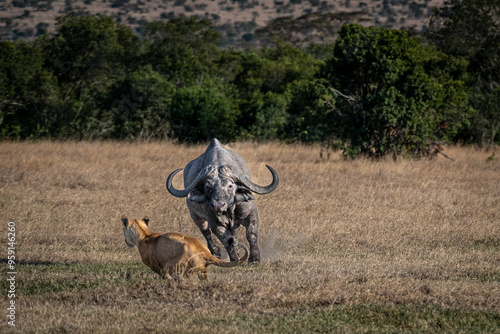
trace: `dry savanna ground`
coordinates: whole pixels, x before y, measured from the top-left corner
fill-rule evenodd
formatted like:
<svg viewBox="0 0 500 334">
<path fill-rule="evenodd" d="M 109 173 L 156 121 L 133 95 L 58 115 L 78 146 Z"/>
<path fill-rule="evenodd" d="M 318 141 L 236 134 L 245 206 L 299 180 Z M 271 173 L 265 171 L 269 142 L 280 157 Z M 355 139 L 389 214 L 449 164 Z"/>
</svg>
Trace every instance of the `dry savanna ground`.
<svg viewBox="0 0 500 334">
<path fill-rule="evenodd" d="M 297 18 L 312 12 L 349 13 L 355 12 L 362 13 L 366 21 L 378 25 L 390 26 L 395 29 L 403 28 L 421 30 L 425 27 L 433 7 L 443 6 L 444 0 L 394 0 L 390 2 L 382 0 L 351 0 L 341 1 L 333 0 L 311 1 L 294 0 L 290 1 L 278 0 L 218 0 L 174 0 L 152 1 L 136 1 L 120 0 L 116 1 L 100 0 L 73 0 L 29 1 L 5 0 L 0 2 L 0 37 L 11 38 L 18 34 L 27 34 L 28 38 L 33 38 L 39 28 L 46 28 L 51 34 L 55 29 L 55 20 L 59 15 L 84 13 L 91 15 L 105 15 L 114 17 L 119 22 L 136 28 L 145 22 L 164 21 L 168 18 L 175 17 L 196 15 L 202 18 L 209 18 L 217 27 L 227 24 L 239 26 L 243 23 L 254 24 L 259 27 L 263 27 L 278 18 L 289 17 Z"/>
<path fill-rule="evenodd" d="M 264 164 L 272 165 L 280 174 L 280 185 L 272 194 L 257 197 L 260 219 L 261 264 L 231 268 L 210 268 L 208 282 L 192 279 L 169 282 L 162 280 L 141 263 L 137 250 L 126 248 L 120 218 L 124 213 L 130 218 L 150 217 L 152 229 L 159 232 L 178 231 L 203 239 L 189 217 L 185 201 L 167 194 L 164 182 L 170 172 L 185 165 L 204 151 L 205 146 L 183 146 L 167 142 L 157 143 L 69 142 L 13 143 L 0 143 L 0 204 L 2 277 L 1 286 L 2 314 L 0 332 L 49 333 L 159 332 L 179 333 L 428 332 L 500 332 L 500 158 L 471 148 L 451 147 L 446 152 L 455 162 L 440 156 L 432 160 L 343 161 L 336 153 L 327 161 L 320 160 L 320 146 L 238 143 L 231 145 L 248 163 L 255 182 L 265 184 L 272 179 Z M 7 229 L 9 220 L 16 223 L 16 295 L 14 299 L 7 297 Z M 7 325 L 7 305 L 13 299 L 16 304 L 16 328 Z M 182 187 L 179 176 L 173 184 Z M 243 228 L 239 239 L 245 240 Z"/>
</svg>

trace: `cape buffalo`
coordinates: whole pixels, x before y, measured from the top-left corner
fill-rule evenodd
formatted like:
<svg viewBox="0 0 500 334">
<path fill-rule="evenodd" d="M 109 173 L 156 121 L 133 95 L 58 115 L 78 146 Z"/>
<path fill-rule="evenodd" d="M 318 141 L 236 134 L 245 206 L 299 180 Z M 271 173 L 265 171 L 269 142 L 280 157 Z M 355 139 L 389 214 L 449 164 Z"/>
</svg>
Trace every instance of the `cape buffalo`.
<svg viewBox="0 0 500 334">
<path fill-rule="evenodd" d="M 252 192 L 259 194 L 267 194 L 275 190 L 279 182 L 278 174 L 274 169 L 266 165 L 272 174 L 273 180 L 268 186 L 260 186 L 251 181 L 250 172 L 246 163 L 239 155 L 223 146 L 217 139 L 213 139 L 204 154 L 187 164 L 184 170 L 184 190 L 175 189 L 172 184 L 173 177 L 183 169 L 174 170 L 167 178 L 166 187 L 171 194 L 177 197 L 186 197 L 187 203 L 192 219 L 199 228 L 207 241 L 208 247 L 212 254 L 221 257 L 220 251 L 211 237 L 212 231 L 224 246 L 231 260 L 235 262 L 238 258 L 232 239 L 236 239 L 237 232 L 240 225 L 246 226 L 246 236 L 250 246 L 249 263 L 255 263 L 260 261 L 260 252 L 258 246 L 258 215 Z"/>
</svg>

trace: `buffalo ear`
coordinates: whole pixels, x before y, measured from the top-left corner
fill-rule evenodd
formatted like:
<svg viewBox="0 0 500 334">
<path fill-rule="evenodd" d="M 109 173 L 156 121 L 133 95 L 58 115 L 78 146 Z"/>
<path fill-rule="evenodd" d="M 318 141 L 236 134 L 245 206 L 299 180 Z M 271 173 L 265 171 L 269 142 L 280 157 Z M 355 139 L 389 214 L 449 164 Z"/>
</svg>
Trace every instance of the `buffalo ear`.
<svg viewBox="0 0 500 334">
<path fill-rule="evenodd" d="M 143 219 L 143 220 L 145 223 L 147 227 L 149 224 L 149 219 L 146 215 Z"/>
<path fill-rule="evenodd" d="M 128 225 L 128 219 L 124 214 L 121 219 L 125 227 Z"/>
<path fill-rule="evenodd" d="M 192 201 L 198 203 L 202 203 L 206 201 L 207 199 L 202 189 L 196 188 L 189 193 L 187 197 L 189 201 Z"/>
<path fill-rule="evenodd" d="M 235 202 L 245 202 L 249 201 L 254 200 L 254 196 L 252 192 L 248 189 L 244 187 L 240 186 L 239 185 L 235 194 Z"/>
</svg>

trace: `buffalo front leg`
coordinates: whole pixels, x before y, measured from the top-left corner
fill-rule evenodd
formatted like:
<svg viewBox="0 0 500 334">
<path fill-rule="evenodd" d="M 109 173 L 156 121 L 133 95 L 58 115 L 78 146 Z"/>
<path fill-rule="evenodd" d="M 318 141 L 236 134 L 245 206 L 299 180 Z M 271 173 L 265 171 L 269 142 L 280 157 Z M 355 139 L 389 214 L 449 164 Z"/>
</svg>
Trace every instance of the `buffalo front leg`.
<svg viewBox="0 0 500 334">
<path fill-rule="evenodd" d="M 208 222 L 203 218 L 197 214 L 198 207 L 197 207 L 195 202 L 190 202 L 189 200 L 187 201 L 190 214 L 191 217 L 200 230 L 207 242 L 207 245 L 212 255 L 216 256 L 219 259 L 221 255 L 219 247 L 217 246 L 212 238 L 211 233 Z"/>
<path fill-rule="evenodd" d="M 234 241 L 237 230 L 232 231 L 224 227 L 219 225 L 220 226 L 215 227 L 214 231 L 213 231 L 224 246 L 228 254 L 231 261 L 238 261 L 238 256 L 236 250 Z"/>
<path fill-rule="evenodd" d="M 221 258 L 221 253 L 219 247 L 217 246 L 212 238 L 212 234 L 207 221 L 200 219 L 195 219 L 193 218 L 194 221 L 196 225 L 197 225 L 207 242 L 207 245 L 211 253 L 218 258 Z"/>
<path fill-rule="evenodd" d="M 238 203 L 236 210 L 237 224 L 245 226 L 246 230 L 246 237 L 249 244 L 249 250 L 250 252 L 248 262 L 249 264 L 256 263 L 260 263 L 260 251 L 258 245 L 258 233 L 259 219 L 256 205 L 255 205 L 254 201 L 247 201 L 249 202 Z"/>
<path fill-rule="evenodd" d="M 249 264 L 255 263 L 259 263 L 260 261 L 260 251 L 258 245 L 258 217 L 256 217 L 256 219 L 249 223 L 247 227 L 246 228 L 246 237 L 250 247 L 250 253 L 248 261 Z"/>
</svg>

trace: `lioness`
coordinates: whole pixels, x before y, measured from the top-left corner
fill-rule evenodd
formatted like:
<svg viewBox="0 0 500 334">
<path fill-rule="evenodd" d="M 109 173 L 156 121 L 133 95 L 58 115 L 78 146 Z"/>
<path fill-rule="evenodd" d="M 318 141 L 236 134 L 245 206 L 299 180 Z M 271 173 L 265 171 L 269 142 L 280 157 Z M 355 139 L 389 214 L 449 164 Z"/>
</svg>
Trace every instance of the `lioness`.
<svg viewBox="0 0 500 334">
<path fill-rule="evenodd" d="M 219 259 L 212 255 L 207 247 L 196 238 L 173 232 L 162 234 L 152 232 L 148 226 L 150 218 L 146 217 L 142 220 L 135 219 L 129 220 L 126 216 L 122 216 L 123 228 L 126 243 L 129 248 L 138 247 L 141 258 L 144 263 L 163 278 L 171 279 L 174 273 L 187 277 L 191 274 L 196 272 L 200 278 L 207 280 L 207 267 L 212 264 L 222 267 L 231 267 L 239 265 L 247 260 L 249 253 L 248 247 L 233 240 L 233 242 L 244 249 L 245 255 L 237 261 L 226 262 Z"/>
</svg>

